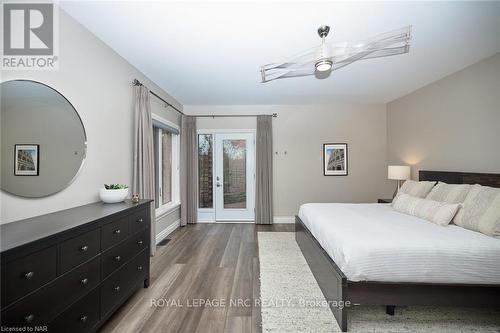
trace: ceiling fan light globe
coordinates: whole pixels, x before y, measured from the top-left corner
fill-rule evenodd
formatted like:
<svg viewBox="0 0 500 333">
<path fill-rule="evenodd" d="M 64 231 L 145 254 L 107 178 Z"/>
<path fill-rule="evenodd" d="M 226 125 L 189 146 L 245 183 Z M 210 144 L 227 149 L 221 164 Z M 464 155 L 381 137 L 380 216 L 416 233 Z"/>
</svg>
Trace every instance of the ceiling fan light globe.
<svg viewBox="0 0 500 333">
<path fill-rule="evenodd" d="M 332 66 L 332 61 L 328 59 L 325 59 L 318 61 L 315 65 L 317 71 L 322 72 L 328 71 L 331 70 Z"/>
</svg>

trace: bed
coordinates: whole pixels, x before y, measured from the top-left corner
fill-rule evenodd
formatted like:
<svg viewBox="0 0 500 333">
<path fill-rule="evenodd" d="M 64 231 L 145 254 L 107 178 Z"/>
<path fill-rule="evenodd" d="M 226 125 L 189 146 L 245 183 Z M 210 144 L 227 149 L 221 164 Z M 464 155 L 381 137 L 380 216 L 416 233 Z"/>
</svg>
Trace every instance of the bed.
<svg viewBox="0 0 500 333">
<path fill-rule="evenodd" d="M 296 218 L 296 239 L 326 299 L 330 301 L 331 309 L 342 331 L 347 331 L 347 317 L 349 306 L 337 306 L 349 302 L 354 305 L 386 305 L 388 314 L 393 314 L 394 306 L 407 305 L 435 305 L 500 306 L 500 240 L 453 225 L 444 227 L 393 211 L 388 204 L 304 204 Z M 488 186 L 500 187 L 500 175 L 471 173 L 420 171 L 419 180 L 441 181 L 456 184 L 480 184 Z"/>
</svg>

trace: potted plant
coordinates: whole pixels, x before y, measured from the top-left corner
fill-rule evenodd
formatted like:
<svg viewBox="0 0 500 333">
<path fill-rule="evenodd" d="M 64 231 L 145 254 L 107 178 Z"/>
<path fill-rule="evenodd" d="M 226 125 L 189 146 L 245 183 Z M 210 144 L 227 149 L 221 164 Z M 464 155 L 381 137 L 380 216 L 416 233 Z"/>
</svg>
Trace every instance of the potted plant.
<svg viewBox="0 0 500 333">
<path fill-rule="evenodd" d="M 105 203 L 115 203 L 124 201 L 128 194 L 128 186 L 123 184 L 104 184 L 104 188 L 101 188 L 99 192 L 100 199 Z"/>
</svg>

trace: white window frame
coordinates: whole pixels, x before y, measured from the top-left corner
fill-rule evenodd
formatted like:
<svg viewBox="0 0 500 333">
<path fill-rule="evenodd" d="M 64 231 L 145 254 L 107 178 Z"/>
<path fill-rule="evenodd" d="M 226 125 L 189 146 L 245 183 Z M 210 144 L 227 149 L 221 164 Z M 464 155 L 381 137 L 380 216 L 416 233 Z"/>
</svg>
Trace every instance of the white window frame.
<svg viewBox="0 0 500 333">
<path fill-rule="evenodd" d="M 155 214 L 157 220 L 168 214 L 179 207 L 180 207 L 180 134 L 172 134 L 172 172 L 171 176 L 172 196 L 172 200 L 168 203 L 161 205 L 155 209 Z M 163 124 L 174 128 L 180 131 L 180 127 L 176 124 L 153 113 L 152 115 L 152 119 Z M 162 149 L 159 148 L 158 153 L 158 158 L 155 166 L 159 171 L 159 175 L 161 175 L 162 163 Z M 158 141 L 158 148 L 161 147 L 161 135 L 159 135 L 153 139 Z M 158 188 L 162 189 L 162 177 L 158 177 Z M 159 197 L 159 202 L 162 203 L 161 191 L 158 197 Z M 159 129 L 161 134 L 162 129 Z"/>
</svg>

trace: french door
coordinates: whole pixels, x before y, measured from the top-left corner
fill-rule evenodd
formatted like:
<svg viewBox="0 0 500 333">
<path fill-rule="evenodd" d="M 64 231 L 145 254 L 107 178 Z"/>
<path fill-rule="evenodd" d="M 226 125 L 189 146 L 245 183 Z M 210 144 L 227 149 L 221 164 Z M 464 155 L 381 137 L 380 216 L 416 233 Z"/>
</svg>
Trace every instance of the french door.
<svg viewBox="0 0 500 333">
<path fill-rule="evenodd" d="M 199 220 L 209 222 L 237 222 L 254 221 L 255 215 L 255 136 L 254 132 L 236 133 L 222 133 L 199 134 L 199 199 L 200 203 L 199 210 Z M 207 149 L 211 149 L 210 153 Z"/>
</svg>

